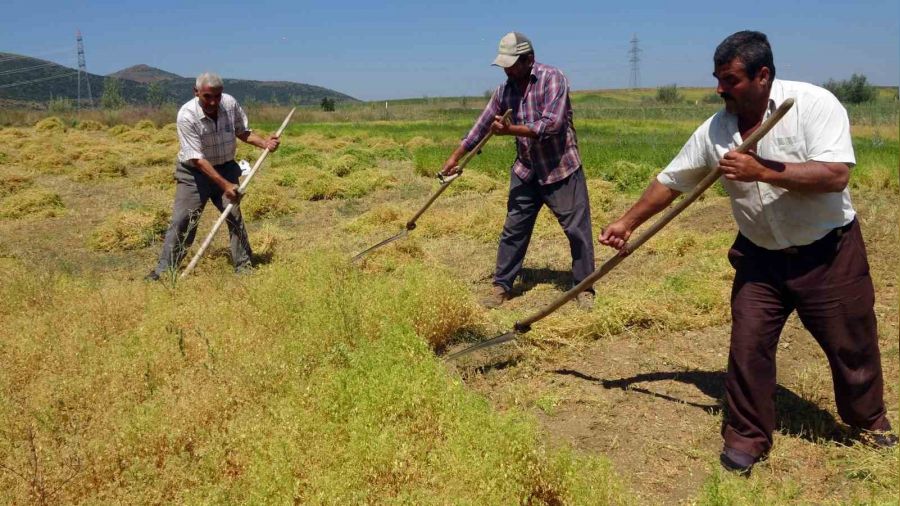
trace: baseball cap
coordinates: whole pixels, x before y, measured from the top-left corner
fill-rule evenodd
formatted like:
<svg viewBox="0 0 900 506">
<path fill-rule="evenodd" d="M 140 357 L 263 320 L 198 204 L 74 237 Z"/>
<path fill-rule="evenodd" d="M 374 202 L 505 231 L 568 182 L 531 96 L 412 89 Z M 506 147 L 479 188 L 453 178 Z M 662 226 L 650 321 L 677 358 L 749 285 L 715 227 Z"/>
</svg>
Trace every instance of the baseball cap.
<svg viewBox="0 0 900 506">
<path fill-rule="evenodd" d="M 500 67 L 507 68 L 512 66 L 517 60 L 520 55 L 529 53 L 534 51 L 531 41 L 524 34 L 517 32 L 509 32 L 501 38 L 498 50 L 498 55 L 495 59 L 492 64 Z"/>
</svg>

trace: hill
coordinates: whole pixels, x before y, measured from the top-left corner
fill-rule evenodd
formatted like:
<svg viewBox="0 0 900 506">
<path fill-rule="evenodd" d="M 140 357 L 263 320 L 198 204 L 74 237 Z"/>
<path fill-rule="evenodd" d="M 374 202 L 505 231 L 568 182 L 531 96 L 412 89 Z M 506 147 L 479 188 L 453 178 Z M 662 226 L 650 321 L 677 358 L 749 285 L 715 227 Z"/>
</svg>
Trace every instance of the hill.
<svg viewBox="0 0 900 506">
<path fill-rule="evenodd" d="M 173 79 L 183 79 L 182 76 L 153 67 L 143 64 L 139 64 L 118 71 L 108 75 L 115 78 L 133 81 L 146 84 Z"/>
<path fill-rule="evenodd" d="M 31 103 L 46 103 L 55 99 L 77 100 L 78 95 L 77 70 L 56 63 L 21 55 L 0 52 L 0 104 Z M 283 81 L 263 81 L 236 79 L 224 79 L 227 92 L 243 102 L 249 101 L 285 105 L 317 105 L 325 97 L 341 102 L 357 102 L 356 98 L 330 89 L 309 84 Z M 179 104 L 191 99 L 194 80 L 145 65 L 137 65 L 114 73 L 110 77 L 118 78 L 121 84 L 121 93 L 127 103 L 135 105 L 146 104 L 151 83 L 157 85 L 164 101 Z M 106 76 L 88 73 L 91 93 L 96 104 L 102 95 Z M 88 95 L 86 83 L 82 82 L 81 96 L 84 101 Z"/>
</svg>

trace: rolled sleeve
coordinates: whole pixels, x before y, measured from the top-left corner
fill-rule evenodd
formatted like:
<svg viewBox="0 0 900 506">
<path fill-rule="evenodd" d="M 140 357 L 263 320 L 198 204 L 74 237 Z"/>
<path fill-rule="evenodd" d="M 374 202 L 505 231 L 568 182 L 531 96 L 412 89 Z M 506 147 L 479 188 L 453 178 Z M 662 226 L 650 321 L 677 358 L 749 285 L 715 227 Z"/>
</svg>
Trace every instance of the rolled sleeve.
<svg viewBox="0 0 900 506">
<path fill-rule="evenodd" d="M 487 105 L 470 131 L 463 139 L 461 143 L 467 151 L 471 151 L 487 134 L 494 120 L 494 117 L 500 114 L 500 100 L 499 98 L 500 90 L 499 86 L 494 92 Z"/>
<path fill-rule="evenodd" d="M 252 132 L 252 131 L 249 127 L 248 117 L 243 109 L 236 100 L 234 103 L 234 125 L 235 135 L 240 135 Z"/>
<path fill-rule="evenodd" d="M 553 72 L 545 85 L 544 96 L 548 98 L 538 120 L 526 126 L 541 140 L 558 134 L 567 127 L 567 117 L 566 112 L 567 108 L 568 84 L 565 76 L 557 72 Z"/>
<path fill-rule="evenodd" d="M 202 144 L 200 132 L 198 131 L 197 124 L 190 121 L 185 118 L 179 117 L 177 123 L 177 133 L 181 148 L 181 152 L 184 160 L 199 159 L 205 158 L 202 151 Z"/>
</svg>

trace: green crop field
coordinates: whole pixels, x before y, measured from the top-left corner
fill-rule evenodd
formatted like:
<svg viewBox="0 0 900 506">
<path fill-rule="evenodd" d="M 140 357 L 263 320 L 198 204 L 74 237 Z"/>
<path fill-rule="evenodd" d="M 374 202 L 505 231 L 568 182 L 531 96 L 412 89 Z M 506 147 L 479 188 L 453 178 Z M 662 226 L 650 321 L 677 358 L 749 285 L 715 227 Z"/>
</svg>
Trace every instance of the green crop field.
<svg viewBox="0 0 900 506">
<path fill-rule="evenodd" d="M 356 104 L 331 113 L 302 109 L 252 184 L 242 205 L 258 267 L 248 275 L 232 274 L 224 232 L 188 280 L 141 281 L 156 261 L 173 196 L 174 112 L 132 110 L 55 118 L 32 111 L 0 113 L 0 201 L 0 503 L 177 504 L 895 504 L 900 493 L 900 454 L 853 444 L 836 413 L 827 361 L 797 320 L 791 319 L 779 346 L 779 424 L 774 451 L 746 480 L 719 470 L 722 381 L 727 355 L 731 270 L 725 255 L 735 233 L 727 198 L 713 189 L 597 286 L 597 303 L 591 312 L 565 305 L 516 342 L 448 363 L 443 355 L 508 330 L 515 320 L 538 310 L 568 288 L 569 248 L 552 214 L 541 213 L 515 298 L 501 309 L 486 312 L 476 301 L 488 292 L 514 149 L 510 138 L 494 138 L 409 235 L 352 265 L 352 255 L 397 232 L 437 187 L 434 175 L 477 116 L 484 100 L 470 97 Z M 595 233 L 624 211 L 702 120 L 719 106 L 706 100 L 712 89 L 690 89 L 678 105 L 655 104 L 652 91 L 579 92 L 573 96 L 579 142 L 588 179 Z M 889 417 L 898 426 L 898 356 L 898 104 L 885 96 L 873 105 L 850 107 L 857 161 L 849 184 L 871 257 Z M 274 131 L 286 110 L 248 110 L 254 128 Z M 217 214 L 210 205 L 199 225 L 202 239 Z M 259 153 L 244 144 L 237 155 L 253 162 Z M 598 262 L 612 253 L 597 247 Z"/>
</svg>

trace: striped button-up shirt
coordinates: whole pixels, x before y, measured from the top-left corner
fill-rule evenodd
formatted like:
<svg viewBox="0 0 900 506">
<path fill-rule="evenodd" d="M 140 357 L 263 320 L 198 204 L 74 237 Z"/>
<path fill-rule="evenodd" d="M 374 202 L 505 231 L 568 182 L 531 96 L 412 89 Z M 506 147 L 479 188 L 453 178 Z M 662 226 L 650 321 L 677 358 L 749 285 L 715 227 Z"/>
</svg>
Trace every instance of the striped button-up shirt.
<svg viewBox="0 0 900 506">
<path fill-rule="evenodd" d="M 526 125 L 538 138 L 516 137 L 517 155 L 513 168 L 517 176 L 527 182 L 535 178 L 539 184 L 546 185 L 563 180 L 581 167 L 581 163 L 574 126 L 567 79 L 559 69 L 535 62 L 526 89 L 521 91 L 510 79 L 496 89 L 485 109 L 469 133 L 462 142 L 466 150 L 470 151 L 489 131 L 495 116 L 501 115 L 508 109 L 512 109 L 512 123 Z"/>
<path fill-rule="evenodd" d="M 206 116 L 196 97 L 182 106 L 177 115 L 177 131 L 180 144 L 178 160 L 184 162 L 193 159 L 205 159 L 213 165 L 219 165 L 233 160 L 236 152 L 236 136 L 250 131 L 247 117 L 239 104 L 232 96 L 223 93 L 219 106 L 219 110 L 216 121 Z"/>
</svg>

